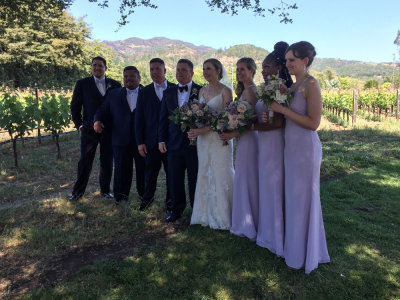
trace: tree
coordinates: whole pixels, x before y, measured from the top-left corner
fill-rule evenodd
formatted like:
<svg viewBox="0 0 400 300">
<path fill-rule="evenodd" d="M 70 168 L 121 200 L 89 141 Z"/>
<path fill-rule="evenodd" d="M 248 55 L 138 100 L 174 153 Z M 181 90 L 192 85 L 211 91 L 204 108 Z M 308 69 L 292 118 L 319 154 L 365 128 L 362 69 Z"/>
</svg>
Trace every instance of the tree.
<svg viewBox="0 0 400 300">
<path fill-rule="evenodd" d="M 13 1 L 2 0 L 0 6 L 0 19 L 5 21 L 8 25 L 17 23 L 21 25 L 32 19 L 28 14 L 32 11 L 36 11 L 40 9 L 56 12 L 60 12 L 70 6 L 75 0 L 11 0 Z M 256 15 L 264 17 L 266 10 L 260 3 L 260 0 L 204 0 L 212 10 L 217 9 L 224 13 L 234 15 L 238 14 L 239 9 L 250 10 Z M 119 10 L 120 14 L 119 26 L 125 26 L 128 22 L 127 18 L 134 13 L 137 7 L 142 6 L 156 9 L 157 7 L 152 0 L 119 0 L 120 4 Z M 290 10 L 297 9 L 296 3 L 289 4 L 282 0 L 276 0 L 278 4 L 267 9 L 269 15 L 278 14 L 281 23 L 292 23 L 290 16 Z M 109 0 L 89 0 L 87 1 L 97 3 L 100 7 L 104 8 L 108 7 Z M 0 26 L 0 31 L 3 29 Z"/>
</svg>

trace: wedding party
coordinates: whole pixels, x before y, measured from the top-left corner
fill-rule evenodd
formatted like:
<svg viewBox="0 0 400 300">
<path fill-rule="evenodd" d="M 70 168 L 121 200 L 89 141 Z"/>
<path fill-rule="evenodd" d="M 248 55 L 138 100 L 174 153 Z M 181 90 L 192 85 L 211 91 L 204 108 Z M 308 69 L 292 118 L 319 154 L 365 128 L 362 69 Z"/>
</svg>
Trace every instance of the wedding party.
<svg viewBox="0 0 400 300">
<path fill-rule="evenodd" d="M 321 264 L 330 262 L 326 240 L 320 198 L 320 168 L 322 156 L 321 144 L 316 131 L 320 123 L 322 104 L 319 82 L 307 72 L 316 55 L 315 47 L 308 42 L 302 41 L 289 45 L 284 42 L 276 43 L 272 52 L 267 55 L 260 67 L 265 83 L 257 87 L 253 80 L 258 68 L 252 57 L 241 57 L 236 64 L 237 85 L 234 92 L 226 70 L 218 59 L 210 58 L 203 62 L 203 77 L 209 83 L 203 87 L 192 81 L 194 65 L 189 59 L 179 59 L 176 66 L 177 85 L 167 80 L 165 63 L 160 57 L 149 60 L 149 72 L 153 82 L 146 86 L 140 85 L 141 75 L 136 66 L 125 66 L 123 73 L 123 87 L 116 81 L 106 76 L 107 61 L 99 56 L 92 58 L 91 68 L 93 76 L 79 80 L 75 86 L 71 103 L 71 113 L 75 126 L 81 133 L 81 151 L 76 182 L 69 200 L 77 201 L 84 195 L 98 143 L 100 146 L 100 167 L 99 180 L 101 195 L 118 205 L 129 200 L 134 168 L 136 197 L 140 200 L 139 211 L 144 211 L 152 205 L 161 166 L 166 173 L 165 223 L 173 223 L 180 219 L 187 205 L 192 209 L 190 227 L 197 224 L 217 230 L 228 230 L 232 234 L 249 240 L 284 259 L 289 269 L 304 269 L 307 275 Z M 110 188 L 113 168 L 113 195 Z"/>
</svg>

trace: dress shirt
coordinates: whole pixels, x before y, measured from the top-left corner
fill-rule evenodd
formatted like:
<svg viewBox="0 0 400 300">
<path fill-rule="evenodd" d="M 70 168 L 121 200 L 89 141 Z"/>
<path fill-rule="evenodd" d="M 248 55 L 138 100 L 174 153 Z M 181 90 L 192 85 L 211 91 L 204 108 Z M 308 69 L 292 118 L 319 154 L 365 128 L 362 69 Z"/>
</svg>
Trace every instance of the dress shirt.
<svg viewBox="0 0 400 300">
<path fill-rule="evenodd" d="M 95 82 L 98 89 L 102 96 L 106 95 L 105 94 L 106 89 L 105 88 L 105 77 L 104 75 L 102 79 L 98 79 L 98 78 L 94 76 Z"/>
<path fill-rule="evenodd" d="M 157 96 L 161 102 L 162 99 L 164 90 L 167 88 L 167 81 L 166 79 L 163 83 L 159 84 L 155 82 L 153 82 L 154 84 L 155 89 Z"/>
<path fill-rule="evenodd" d="M 136 108 L 138 94 L 139 88 L 138 86 L 136 89 L 131 90 L 127 88 L 126 87 L 127 93 L 127 99 L 131 112 Z"/>
<path fill-rule="evenodd" d="M 178 88 L 178 104 L 180 108 L 184 103 L 188 102 L 191 89 L 192 85 L 192 80 L 191 82 L 187 84 L 188 89 L 187 91 L 183 91 L 181 92 Z M 177 85 L 180 87 L 185 86 L 180 83 Z"/>
</svg>

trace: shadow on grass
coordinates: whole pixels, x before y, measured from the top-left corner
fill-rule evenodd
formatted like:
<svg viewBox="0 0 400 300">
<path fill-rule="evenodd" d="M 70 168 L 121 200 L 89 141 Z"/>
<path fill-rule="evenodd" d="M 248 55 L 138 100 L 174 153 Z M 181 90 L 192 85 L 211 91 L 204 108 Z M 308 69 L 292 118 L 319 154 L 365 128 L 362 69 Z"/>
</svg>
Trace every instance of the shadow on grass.
<svg viewBox="0 0 400 300">
<path fill-rule="evenodd" d="M 374 298 L 379 299 L 395 298 L 399 296 L 400 286 L 400 244 L 398 237 L 400 222 L 399 180 L 400 162 L 394 161 L 361 171 L 336 181 L 322 185 L 321 193 L 328 245 L 332 261 L 330 264 L 323 264 L 309 275 L 304 274 L 304 270 L 293 271 L 287 268 L 284 261 L 246 239 L 234 236 L 224 231 L 217 231 L 195 226 L 181 233 L 175 235 L 164 245 L 142 249 L 123 260 L 103 260 L 80 270 L 72 280 L 58 285 L 52 289 L 43 289 L 27 296 L 26 299 L 43 298 L 115 298 L 178 299 L 219 298 L 224 299 L 247 298 L 358 299 Z"/>
</svg>

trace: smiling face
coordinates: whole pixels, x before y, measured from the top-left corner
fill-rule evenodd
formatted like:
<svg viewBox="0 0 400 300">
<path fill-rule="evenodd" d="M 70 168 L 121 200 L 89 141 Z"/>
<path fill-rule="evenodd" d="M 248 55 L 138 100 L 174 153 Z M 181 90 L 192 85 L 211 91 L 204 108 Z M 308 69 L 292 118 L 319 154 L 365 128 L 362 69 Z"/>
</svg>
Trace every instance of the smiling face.
<svg viewBox="0 0 400 300">
<path fill-rule="evenodd" d="M 303 59 L 295 57 L 293 51 L 291 50 L 285 54 L 286 63 L 287 69 L 288 67 L 289 74 L 297 76 L 307 71 L 306 68 L 309 60 L 307 57 Z"/>
<path fill-rule="evenodd" d="M 163 83 L 165 80 L 165 75 L 166 71 L 164 65 L 161 64 L 157 62 L 150 64 L 150 75 L 153 81 L 159 84 Z"/>
<path fill-rule="evenodd" d="M 95 77 L 99 79 L 103 78 L 107 69 L 103 61 L 94 59 L 91 66 L 92 73 Z"/>
<path fill-rule="evenodd" d="M 124 79 L 123 77 L 125 87 L 131 90 L 135 89 L 139 86 L 140 82 L 140 76 L 133 70 L 126 70 L 124 73 Z"/>
<path fill-rule="evenodd" d="M 219 72 L 221 72 L 221 70 L 219 71 L 217 71 L 214 65 L 210 62 L 206 62 L 203 66 L 203 75 L 205 79 L 209 82 L 215 81 L 219 81 Z"/>
<path fill-rule="evenodd" d="M 267 82 L 268 76 L 274 75 L 277 75 L 281 69 L 281 67 L 280 65 L 275 63 L 273 59 L 265 58 L 262 64 L 262 74 L 265 82 L 266 80 Z"/>
<path fill-rule="evenodd" d="M 176 69 L 176 78 L 179 83 L 183 85 L 187 85 L 192 79 L 194 73 L 193 72 L 187 63 L 178 63 Z"/>
<path fill-rule="evenodd" d="M 254 74 L 254 71 L 249 69 L 248 68 L 246 63 L 244 62 L 239 62 L 237 65 L 236 74 L 238 81 L 243 82 L 241 83 L 247 82 L 251 82 Z"/>
</svg>

